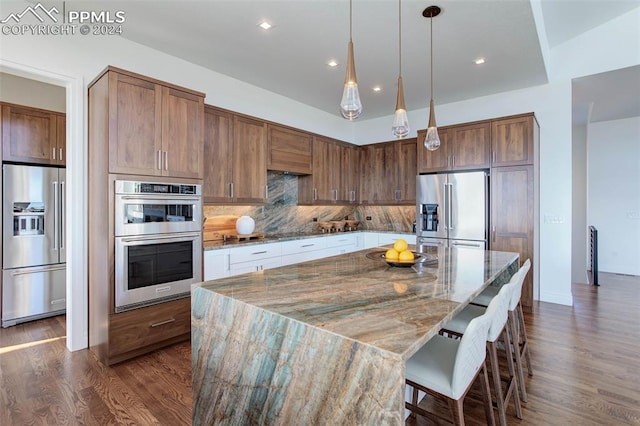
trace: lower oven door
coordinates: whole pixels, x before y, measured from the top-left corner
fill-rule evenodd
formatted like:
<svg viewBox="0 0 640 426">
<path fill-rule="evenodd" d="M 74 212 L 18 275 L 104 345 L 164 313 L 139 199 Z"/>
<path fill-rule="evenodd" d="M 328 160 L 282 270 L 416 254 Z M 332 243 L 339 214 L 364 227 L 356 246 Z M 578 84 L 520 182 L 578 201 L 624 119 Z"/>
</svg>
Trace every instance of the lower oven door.
<svg viewBox="0 0 640 426">
<path fill-rule="evenodd" d="M 202 282 L 202 238 L 200 232 L 188 233 L 150 235 L 131 237 L 115 237 L 115 311 L 120 312 L 135 308 L 185 296 L 189 293 L 191 284 Z"/>
</svg>

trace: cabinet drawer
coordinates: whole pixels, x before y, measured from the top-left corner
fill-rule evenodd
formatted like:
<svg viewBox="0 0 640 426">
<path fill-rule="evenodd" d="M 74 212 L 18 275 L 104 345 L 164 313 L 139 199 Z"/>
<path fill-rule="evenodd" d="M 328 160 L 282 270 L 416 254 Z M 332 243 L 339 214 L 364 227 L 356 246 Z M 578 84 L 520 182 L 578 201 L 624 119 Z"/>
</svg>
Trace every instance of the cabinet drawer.
<svg viewBox="0 0 640 426">
<path fill-rule="evenodd" d="M 229 274 L 231 276 L 260 271 L 277 267 L 282 266 L 281 257 L 276 257 L 254 261 L 238 263 L 230 265 L 230 269 Z"/>
<path fill-rule="evenodd" d="M 110 345 L 109 352 L 112 357 L 116 355 L 125 353 L 188 333 L 190 333 L 191 318 L 190 309 L 190 297 L 111 315 L 110 322 Z"/>
<path fill-rule="evenodd" d="M 281 247 L 280 243 L 273 243 L 271 244 L 260 244 L 237 248 L 230 249 L 229 253 L 230 257 L 230 265 L 238 263 L 247 262 L 265 259 L 273 257 L 281 257 Z"/>
<path fill-rule="evenodd" d="M 326 237 L 320 237 L 318 238 L 309 238 L 298 240 L 285 241 L 281 243 L 282 251 L 283 256 L 293 255 L 299 253 L 303 253 L 322 249 L 326 247 Z"/>
<path fill-rule="evenodd" d="M 343 246 L 356 245 L 356 236 L 352 234 L 345 235 L 339 235 L 324 237 L 326 241 L 326 248 L 341 247 Z"/>
</svg>

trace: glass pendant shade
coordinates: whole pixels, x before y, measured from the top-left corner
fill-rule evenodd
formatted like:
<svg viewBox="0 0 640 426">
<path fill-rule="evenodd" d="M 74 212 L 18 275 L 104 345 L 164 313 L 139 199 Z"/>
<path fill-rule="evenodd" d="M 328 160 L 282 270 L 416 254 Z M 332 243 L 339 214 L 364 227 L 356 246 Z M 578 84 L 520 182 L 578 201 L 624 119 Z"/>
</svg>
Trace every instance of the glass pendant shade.
<svg viewBox="0 0 640 426">
<path fill-rule="evenodd" d="M 353 120 L 359 117 L 362 111 L 362 105 L 359 94 L 354 61 L 353 44 L 350 39 L 348 47 L 347 70 L 346 72 L 342 99 L 340 103 L 340 111 L 343 117 L 349 120 Z"/>
<path fill-rule="evenodd" d="M 398 81 L 398 90 L 396 106 L 392 128 L 392 133 L 395 137 L 400 138 L 404 137 L 408 134 L 410 130 L 409 125 L 404 99 L 402 78 L 403 77 L 399 76 Z"/>
<path fill-rule="evenodd" d="M 429 122 L 426 137 L 424 143 L 425 148 L 431 151 L 437 150 L 440 146 L 440 141 L 435 120 L 434 103 L 432 98 L 430 101 L 430 107 Z"/>
</svg>

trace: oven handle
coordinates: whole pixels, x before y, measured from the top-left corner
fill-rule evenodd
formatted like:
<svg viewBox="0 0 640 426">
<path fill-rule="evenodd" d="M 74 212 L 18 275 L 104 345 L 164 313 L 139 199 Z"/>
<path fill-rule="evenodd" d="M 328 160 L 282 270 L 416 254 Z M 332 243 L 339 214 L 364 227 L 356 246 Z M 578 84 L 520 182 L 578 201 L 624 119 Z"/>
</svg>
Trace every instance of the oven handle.
<svg viewBox="0 0 640 426">
<path fill-rule="evenodd" d="M 180 238 L 189 238 L 200 237 L 202 233 L 196 232 L 192 232 L 188 233 L 177 233 L 163 234 L 141 235 L 133 237 L 119 237 L 122 243 L 127 243 L 139 241 L 158 240 L 170 240 Z"/>
<path fill-rule="evenodd" d="M 136 196 L 119 195 L 118 197 L 124 200 L 138 200 L 147 202 L 152 200 L 173 201 L 177 203 L 182 203 L 186 201 L 199 202 L 201 201 L 201 198 L 188 197 L 180 196 L 160 196 L 156 195 L 147 197 L 147 196 L 136 195 Z"/>
</svg>

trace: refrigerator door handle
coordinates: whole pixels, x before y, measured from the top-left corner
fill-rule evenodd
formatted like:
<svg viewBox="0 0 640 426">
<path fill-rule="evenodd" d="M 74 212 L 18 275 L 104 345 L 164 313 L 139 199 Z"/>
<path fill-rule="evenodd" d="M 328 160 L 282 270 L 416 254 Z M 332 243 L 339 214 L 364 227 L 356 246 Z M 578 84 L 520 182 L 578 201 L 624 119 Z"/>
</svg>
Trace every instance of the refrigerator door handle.
<svg viewBox="0 0 640 426">
<path fill-rule="evenodd" d="M 54 239 L 53 250 L 58 252 L 59 240 L 59 194 L 58 181 L 53 181 L 52 183 L 54 191 L 54 204 L 53 208 L 54 216 Z"/>
<path fill-rule="evenodd" d="M 448 220 L 448 216 L 449 212 L 450 204 L 448 197 L 448 190 L 446 181 L 443 185 L 443 190 L 444 202 L 443 209 L 444 225 L 444 229 L 447 230 L 449 225 Z"/>
<path fill-rule="evenodd" d="M 60 249 L 64 251 L 65 245 L 65 235 L 66 229 L 65 222 L 66 224 L 65 203 L 66 194 L 65 185 L 65 181 L 61 181 L 60 184 L 60 223 L 60 231 L 59 235 L 60 245 Z"/>
<path fill-rule="evenodd" d="M 476 242 L 478 243 L 452 241 L 454 242 L 451 242 L 451 245 L 455 246 L 474 247 L 480 248 L 484 246 L 484 243 Z"/>
<path fill-rule="evenodd" d="M 448 203 L 449 201 L 448 209 L 448 213 L 449 217 L 448 222 L 448 227 L 449 231 L 454 229 L 453 224 L 453 214 L 452 210 L 453 202 L 453 183 L 449 183 L 448 186 Z"/>
</svg>

